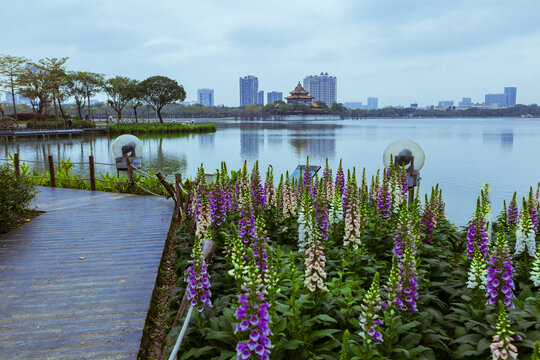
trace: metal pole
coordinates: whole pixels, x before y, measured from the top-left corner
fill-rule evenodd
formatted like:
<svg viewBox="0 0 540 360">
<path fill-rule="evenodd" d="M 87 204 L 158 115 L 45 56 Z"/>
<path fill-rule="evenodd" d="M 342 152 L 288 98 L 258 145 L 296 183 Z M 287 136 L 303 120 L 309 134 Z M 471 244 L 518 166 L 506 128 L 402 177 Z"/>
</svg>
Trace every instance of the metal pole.
<svg viewBox="0 0 540 360">
<path fill-rule="evenodd" d="M 54 167 L 53 156 L 51 155 L 48 156 L 49 168 L 51 184 L 51 187 L 56 187 L 55 180 L 55 174 Z"/>
<path fill-rule="evenodd" d="M 186 331 L 193 311 L 194 305 L 191 305 L 190 307 L 182 328 L 178 338 L 173 349 L 169 358 L 169 360 L 173 360 L 175 359 L 179 349 L 181 343 Z"/>
</svg>

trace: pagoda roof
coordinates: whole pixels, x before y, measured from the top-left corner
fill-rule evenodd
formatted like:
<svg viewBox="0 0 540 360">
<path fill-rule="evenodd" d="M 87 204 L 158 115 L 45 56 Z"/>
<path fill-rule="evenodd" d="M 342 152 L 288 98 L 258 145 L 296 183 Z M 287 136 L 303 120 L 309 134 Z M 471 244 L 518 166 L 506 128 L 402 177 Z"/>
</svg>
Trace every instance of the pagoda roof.
<svg viewBox="0 0 540 360">
<path fill-rule="evenodd" d="M 291 96 L 285 97 L 285 99 L 290 100 L 301 99 L 308 100 L 312 100 L 313 98 L 314 97 L 307 95 L 310 93 L 306 91 L 305 91 L 299 81 L 299 83 L 294 90 L 290 92 Z"/>
<path fill-rule="evenodd" d="M 308 95 L 308 93 L 309 92 L 305 91 L 300 82 L 299 82 L 295 89 L 291 92 L 289 93 L 292 95 Z"/>
</svg>

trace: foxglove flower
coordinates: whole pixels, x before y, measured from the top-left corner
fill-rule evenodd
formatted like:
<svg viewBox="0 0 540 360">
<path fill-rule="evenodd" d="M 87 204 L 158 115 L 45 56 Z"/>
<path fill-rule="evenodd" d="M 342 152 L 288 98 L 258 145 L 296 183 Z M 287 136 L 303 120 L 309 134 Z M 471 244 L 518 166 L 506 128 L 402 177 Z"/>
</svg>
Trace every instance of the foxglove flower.
<svg viewBox="0 0 540 360">
<path fill-rule="evenodd" d="M 343 208 L 342 203 L 343 199 L 340 190 L 336 188 L 333 194 L 333 196 L 332 200 L 330 204 L 330 213 L 329 215 L 330 223 L 333 227 L 337 226 L 340 221 L 343 220 Z"/>
<path fill-rule="evenodd" d="M 487 276 L 486 295 L 488 299 L 486 304 L 495 304 L 500 300 L 508 307 L 514 307 L 512 300 L 515 297 L 513 292 L 515 288 L 513 277 L 514 271 L 507 242 L 503 231 L 499 229 L 496 233 L 496 241 L 495 241 L 491 251 Z"/>
<path fill-rule="evenodd" d="M 265 203 L 266 206 L 271 208 L 275 208 L 277 205 L 277 200 L 276 191 L 274 185 L 274 179 L 273 168 L 271 165 L 268 167 L 264 188 L 264 192 L 266 196 Z"/>
<path fill-rule="evenodd" d="M 534 225 L 531 217 L 529 211 L 527 204 L 524 201 L 522 208 L 522 210 L 519 217 L 519 221 L 516 234 L 515 254 L 518 255 L 524 252 L 526 248 L 529 256 L 534 257 L 536 250 L 536 241 L 535 243 L 536 234 L 534 230 Z"/>
<path fill-rule="evenodd" d="M 378 312 L 381 310 L 381 298 L 379 292 L 379 274 L 376 273 L 370 288 L 364 298 L 361 305 L 360 326 L 362 330 L 359 334 L 368 345 L 372 342 L 383 342 L 382 334 L 378 331 L 378 327 L 383 324 L 383 320 L 379 318 Z"/>
<path fill-rule="evenodd" d="M 348 181 L 346 191 L 344 213 L 345 226 L 344 241 L 344 246 L 356 250 L 361 244 L 361 223 L 358 190 L 355 179 L 355 175 L 353 173 L 353 177 Z"/>
<path fill-rule="evenodd" d="M 344 194 L 345 192 L 345 180 L 344 173 L 342 165 L 342 161 L 341 158 L 339 164 L 338 169 L 336 175 L 335 185 L 335 189 L 337 190 L 339 189 L 340 194 Z"/>
<path fill-rule="evenodd" d="M 253 209 L 258 212 L 259 209 L 263 209 L 265 205 L 266 198 L 263 187 L 261 183 L 261 179 L 258 166 L 258 161 L 255 161 L 251 174 L 251 181 L 252 203 Z"/>
<path fill-rule="evenodd" d="M 515 225 L 517 226 L 519 218 L 519 211 L 517 202 L 516 197 L 516 192 L 514 192 L 512 199 L 509 205 L 508 210 L 507 221 L 509 226 Z"/>
<path fill-rule="evenodd" d="M 296 214 L 297 207 L 297 203 L 296 192 L 287 175 L 283 185 L 282 190 L 282 197 L 283 201 L 282 208 L 283 218 L 288 219 Z"/>
<path fill-rule="evenodd" d="M 381 301 L 381 305 L 389 312 L 390 316 L 394 316 L 394 309 L 397 304 L 397 299 L 398 293 L 400 293 L 402 288 L 402 284 L 398 260 L 397 256 L 393 255 L 392 267 L 390 273 L 389 278 L 387 282 L 384 286 L 385 300 Z"/>
<path fill-rule="evenodd" d="M 197 311 L 201 312 L 206 308 L 211 307 L 211 302 L 210 298 L 211 296 L 209 276 L 207 270 L 207 266 L 202 253 L 202 241 L 195 241 L 192 254 L 192 266 L 188 268 L 187 275 L 188 273 L 187 280 L 188 284 L 186 290 L 188 299 Z M 210 237 L 210 232 L 207 233 L 207 238 Z"/>
<path fill-rule="evenodd" d="M 438 188 L 438 186 L 434 188 L 432 187 L 431 193 L 429 201 L 427 195 L 422 214 L 419 231 L 421 240 L 431 243 L 433 238 L 434 231 L 438 224 L 438 220 L 444 218 L 444 204 L 442 200 L 442 195 Z"/>
<path fill-rule="evenodd" d="M 335 185 L 334 182 L 332 171 L 329 166 L 328 162 L 328 158 L 326 158 L 326 163 L 325 168 L 323 174 L 322 183 L 324 184 L 326 201 L 329 204 L 333 201 Z"/>
<path fill-rule="evenodd" d="M 418 300 L 418 289 L 415 250 L 416 235 L 413 232 L 406 206 L 402 206 L 400 213 L 400 222 L 398 230 L 399 239 L 396 237 L 394 252 L 397 256 L 401 279 L 400 284 L 401 288 L 397 291 L 396 304 L 401 310 L 414 312 L 418 311 L 416 305 L 416 300 Z"/>
<path fill-rule="evenodd" d="M 392 211 L 392 202 L 391 200 L 392 196 L 390 192 L 390 188 L 389 179 L 390 172 L 391 171 L 387 170 L 384 175 L 382 185 L 379 192 L 377 202 L 377 209 L 380 216 L 384 219 L 390 219 Z"/>
<path fill-rule="evenodd" d="M 245 244 L 252 244 L 256 242 L 256 231 L 254 213 L 250 199 L 250 192 L 249 190 L 245 192 L 244 198 L 240 206 L 240 218 L 238 231 L 241 241 Z"/>
<path fill-rule="evenodd" d="M 469 269 L 468 276 L 467 287 L 471 289 L 485 289 L 487 281 L 487 265 L 484 258 L 476 244 L 474 246 L 474 257 Z"/>
<path fill-rule="evenodd" d="M 537 251 L 535 259 L 532 265 L 531 272 L 531 277 L 530 277 L 536 287 L 540 287 L 540 247 Z"/>
<path fill-rule="evenodd" d="M 319 232 L 321 241 L 324 242 L 328 239 L 328 204 L 326 198 L 326 194 L 324 184 L 320 182 L 317 193 L 314 199 L 314 214 Z M 315 180 L 317 179 L 315 176 Z"/>
<path fill-rule="evenodd" d="M 238 296 L 238 306 L 234 315 L 238 322 L 235 329 L 235 333 L 244 333 L 245 340 L 238 341 L 236 348 L 238 359 L 251 359 L 257 357 L 262 360 L 269 359 L 270 350 L 273 346 L 270 339 L 272 333 L 270 327 L 271 322 L 270 315 L 268 311 L 270 304 L 265 301 L 265 291 L 263 286 L 262 275 L 260 269 L 257 265 L 252 251 L 248 248 L 248 264 L 245 272 L 246 276 L 244 285 L 242 289 L 242 294 Z"/>
<path fill-rule="evenodd" d="M 497 321 L 495 325 L 496 333 L 493 337 L 493 341 L 490 346 L 491 353 L 494 360 L 501 359 L 517 359 L 518 355 L 518 350 L 511 342 L 515 340 L 512 336 L 514 333 L 510 329 L 510 324 L 506 310 L 501 301 L 498 301 L 498 312 Z"/>
<path fill-rule="evenodd" d="M 324 252 L 324 248 L 321 242 L 321 235 L 317 220 L 315 216 L 315 211 L 314 207 L 310 205 L 310 200 L 306 190 L 303 197 L 304 201 L 304 215 L 306 220 L 304 233 L 305 235 L 304 241 L 305 251 L 305 277 L 304 284 L 309 290 L 313 292 L 319 289 L 323 291 L 329 291 L 324 283 L 327 276 L 324 267 L 326 264 L 326 258 Z"/>
<path fill-rule="evenodd" d="M 489 239 L 487 224 L 485 220 L 485 215 L 482 209 L 481 201 L 479 196 L 477 201 L 477 205 L 474 217 L 469 224 L 467 236 L 467 257 L 471 260 L 474 256 L 474 245 L 478 246 L 483 256 L 487 257 L 487 254 Z"/>
<path fill-rule="evenodd" d="M 196 226 L 196 236 L 199 238 L 203 238 L 203 237 L 211 226 L 212 222 L 211 211 L 209 201 L 207 197 L 207 185 L 205 179 L 204 169 L 203 169 L 202 164 L 198 172 L 198 177 L 196 191 L 196 202 L 195 206 Z"/>
</svg>

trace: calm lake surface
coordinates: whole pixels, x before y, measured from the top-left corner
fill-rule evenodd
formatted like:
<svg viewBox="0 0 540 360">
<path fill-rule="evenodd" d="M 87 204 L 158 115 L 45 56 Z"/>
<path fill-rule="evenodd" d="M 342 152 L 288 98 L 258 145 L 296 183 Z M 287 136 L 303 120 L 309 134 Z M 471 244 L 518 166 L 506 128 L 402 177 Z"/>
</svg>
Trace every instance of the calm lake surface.
<svg viewBox="0 0 540 360">
<path fill-rule="evenodd" d="M 369 177 L 383 167 L 382 154 L 388 144 L 402 138 L 414 140 L 422 146 L 426 155 L 425 165 L 421 172 L 421 190 L 427 192 L 437 183 L 442 187 L 449 219 L 463 226 L 473 213 L 481 185 L 487 182 L 491 184 L 494 216 L 502 209 L 503 199 L 509 201 L 514 191 L 525 196 L 530 186 L 535 188 L 540 179 L 540 164 L 538 157 L 540 146 L 540 119 L 503 118 L 471 119 L 386 119 L 348 120 L 292 117 L 286 120 L 274 121 L 245 121 L 206 119 L 196 119 L 196 123 L 215 122 L 219 130 L 213 134 L 178 136 L 139 136 L 143 144 L 142 157 L 143 169 L 155 168 L 168 175 L 178 172 L 185 176 L 193 176 L 202 162 L 207 172 L 212 172 L 225 160 L 229 169 L 239 169 L 245 161 L 251 166 L 258 159 L 262 173 L 271 164 L 278 182 L 279 174 L 290 171 L 310 157 L 310 164 L 324 166 L 326 157 L 335 172 L 341 158 L 345 169 L 355 166 L 360 173 L 364 166 Z M 73 137 L 75 138 L 27 139 L 0 142 L 3 159 L 10 153 L 19 152 L 21 159 L 43 162 L 52 154 L 55 160 L 69 158 L 75 162 L 88 162 L 88 155 L 93 155 L 96 162 L 115 163 L 110 148 L 112 139 L 105 137 Z M 115 172 L 114 168 L 97 164 L 96 172 Z M 45 168 L 44 163 L 28 163 L 39 171 Z M 77 165 L 76 170 L 88 174 L 87 165 Z"/>
</svg>

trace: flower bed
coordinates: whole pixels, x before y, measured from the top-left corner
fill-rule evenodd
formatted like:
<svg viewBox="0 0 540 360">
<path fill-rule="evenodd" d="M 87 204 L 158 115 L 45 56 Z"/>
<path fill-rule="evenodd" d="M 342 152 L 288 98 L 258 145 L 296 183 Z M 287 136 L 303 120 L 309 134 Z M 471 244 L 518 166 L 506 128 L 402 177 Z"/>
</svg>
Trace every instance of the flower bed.
<svg viewBox="0 0 540 360">
<path fill-rule="evenodd" d="M 256 163 L 250 174 L 246 168 L 229 173 L 224 164 L 214 184 L 206 184 L 202 166 L 190 194 L 188 212 L 178 236 L 177 271 L 182 280 L 171 301 L 171 322 L 182 318 L 177 309 L 193 306 L 195 311 L 177 357 L 183 359 L 212 359 L 455 359 L 518 358 L 538 358 L 540 334 L 540 255 L 536 248 L 538 193 L 531 193 L 518 209 L 515 197 L 508 208 L 493 220 L 490 209 L 488 185 L 481 189 L 476 210 L 466 228 L 460 229 L 446 220 L 441 190 L 434 188 L 425 200 L 407 198 L 407 186 L 404 170 L 392 166 L 368 180 L 365 173 L 358 177 L 355 170 L 344 172 L 340 164 L 335 177 L 327 165 L 321 176 L 301 175 L 298 181 L 292 181 L 286 173 L 275 186 L 271 167 L 263 182 Z M 205 240 L 214 240 L 217 244 L 212 263 L 205 263 L 202 248 Z M 170 331 L 168 344 L 173 344 L 182 324 L 178 320 Z"/>
</svg>

